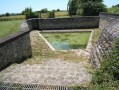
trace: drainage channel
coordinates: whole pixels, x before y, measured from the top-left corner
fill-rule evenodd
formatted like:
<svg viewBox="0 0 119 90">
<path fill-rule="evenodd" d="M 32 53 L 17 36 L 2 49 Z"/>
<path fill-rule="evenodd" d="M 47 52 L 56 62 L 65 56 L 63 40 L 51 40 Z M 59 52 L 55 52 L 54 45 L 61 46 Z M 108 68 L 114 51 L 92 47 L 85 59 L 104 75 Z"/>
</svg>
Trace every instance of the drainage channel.
<svg viewBox="0 0 119 90">
<path fill-rule="evenodd" d="M 37 85 L 33 84 L 34 85 L 26 84 L 15 84 L 5 83 L 1 83 L 0 86 L 0 90 L 71 90 L 66 86 L 57 86 L 45 85 L 41 85 L 35 84 Z"/>
</svg>

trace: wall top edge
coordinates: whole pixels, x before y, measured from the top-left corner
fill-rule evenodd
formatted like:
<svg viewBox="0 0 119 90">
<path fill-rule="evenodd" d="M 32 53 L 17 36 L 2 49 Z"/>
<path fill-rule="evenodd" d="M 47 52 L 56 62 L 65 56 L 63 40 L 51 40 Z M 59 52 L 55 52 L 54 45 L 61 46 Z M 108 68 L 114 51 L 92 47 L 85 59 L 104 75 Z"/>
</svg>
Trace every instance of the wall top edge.
<svg viewBox="0 0 119 90">
<path fill-rule="evenodd" d="M 72 17 L 60 18 L 32 18 L 27 20 L 27 21 L 36 20 L 45 20 L 48 19 L 46 20 L 55 19 L 72 19 L 85 18 L 99 18 L 99 16 L 81 16 L 79 17 Z"/>
<path fill-rule="evenodd" d="M 111 15 L 115 16 L 119 16 L 119 14 L 110 13 L 104 12 L 100 12 L 99 14 Z"/>
<path fill-rule="evenodd" d="M 10 42 L 26 34 L 30 32 L 29 30 L 24 30 L 26 31 L 20 31 L 14 34 L 12 34 L 3 38 L 0 39 L 0 46 L 5 44 L 6 43 Z"/>
</svg>

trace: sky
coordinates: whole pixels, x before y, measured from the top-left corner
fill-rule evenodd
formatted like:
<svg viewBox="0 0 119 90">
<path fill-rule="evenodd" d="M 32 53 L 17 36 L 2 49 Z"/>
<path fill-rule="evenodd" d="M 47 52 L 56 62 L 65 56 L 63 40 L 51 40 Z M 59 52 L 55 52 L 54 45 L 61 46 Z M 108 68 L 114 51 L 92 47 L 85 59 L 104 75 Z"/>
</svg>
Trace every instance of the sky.
<svg viewBox="0 0 119 90">
<path fill-rule="evenodd" d="M 46 9 L 51 10 L 55 9 L 56 11 L 56 9 L 65 10 L 67 9 L 67 4 L 69 0 L 0 0 L 0 14 L 4 14 L 8 12 L 9 13 L 21 13 L 26 7 L 30 7 L 34 10 L 32 11 L 38 11 L 44 8 L 48 8 Z M 103 0 L 105 5 L 107 5 L 107 7 L 111 7 L 113 5 L 119 4 L 119 0 Z"/>
</svg>

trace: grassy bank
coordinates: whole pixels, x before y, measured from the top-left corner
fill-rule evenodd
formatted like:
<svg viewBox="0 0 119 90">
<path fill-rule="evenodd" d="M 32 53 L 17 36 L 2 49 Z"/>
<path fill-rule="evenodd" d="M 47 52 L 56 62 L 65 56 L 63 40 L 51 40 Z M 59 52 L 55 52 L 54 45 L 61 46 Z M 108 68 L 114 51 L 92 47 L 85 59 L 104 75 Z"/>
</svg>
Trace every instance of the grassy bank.
<svg viewBox="0 0 119 90">
<path fill-rule="evenodd" d="M 96 71 L 91 74 L 93 74 L 92 81 L 90 84 L 85 87 L 80 86 L 76 86 L 72 87 L 72 89 L 70 90 L 81 90 L 79 89 L 84 90 L 119 90 L 119 39 L 118 37 L 115 41 L 115 43 L 113 45 L 112 52 L 109 52 L 111 53 L 107 56 L 109 57 L 103 58 L 103 59 L 101 63 L 101 67 L 95 70 Z"/>
<path fill-rule="evenodd" d="M 21 24 L 23 21 L 24 20 L 15 20 L 13 21 L 6 21 L 0 22 L 0 38 L 2 38 L 11 34 L 15 34 L 14 33 L 18 32 L 19 29 Z"/>
<path fill-rule="evenodd" d="M 7 16 L 1 17 L 0 16 L 0 21 L 5 21 L 18 20 L 24 20 L 25 19 L 25 15 L 19 15 L 15 16 L 9 16 L 5 17 Z"/>
<path fill-rule="evenodd" d="M 119 14 L 119 7 L 110 7 L 112 8 L 108 8 L 108 13 L 112 13 Z"/>
</svg>

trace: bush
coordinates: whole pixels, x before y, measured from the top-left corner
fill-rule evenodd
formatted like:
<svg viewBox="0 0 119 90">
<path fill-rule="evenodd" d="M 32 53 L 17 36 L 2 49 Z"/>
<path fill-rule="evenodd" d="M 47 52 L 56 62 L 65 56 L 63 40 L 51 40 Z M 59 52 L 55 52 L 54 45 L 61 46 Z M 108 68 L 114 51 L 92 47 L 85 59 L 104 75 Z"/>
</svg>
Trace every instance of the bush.
<svg viewBox="0 0 119 90">
<path fill-rule="evenodd" d="M 38 18 L 38 14 L 34 12 L 33 12 L 31 8 L 27 8 L 23 11 L 22 12 L 26 17 L 26 19 L 34 18 Z"/>
<path fill-rule="evenodd" d="M 41 10 L 41 13 L 47 13 L 49 11 L 47 10 L 49 9 L 45 8 Z"/>
<path fill-rule="evenodd" d="M 5 16 L 10 16 L 10 14 L 8 13 L 6 13 Z"/>
<path fill-rule="evenodd" d="M 50 18 L 54 18 L 55 16 L 54 12 L 55 13 L 54 11 L 49 11 L 48 14 L 49 19 Z"/>
<path fill-rule="evenodd" d="M 105 59 L 102 63 L 100 69 L 98 69 L 93 77 L 92 84 L 93 84 L 93 88 L 98 88 L 94 90 L 100 90 L 102 88 L 103 88 L 102 90 L 115 90 L 119 89 L 119 38 L 117 38 L 114 45 L 113 46 L 112 52 L 109 54 L 108 58 Z"/>
<path fill-rule="evenodd" d="M 119 90 L 119 39 L 118 37 L 115 41 L 115 42 L 113 46 L 112 51 L 107 58 L 104 59 L 102 63 L 100 68 L 97 70 L 96 71 L 93 77 L 92 76 L 92 81 L 90 85 L 88 86 L 86 87 L 88 88 L 83 87 L 75 86 L 70 89 L 73 90 Z"/>
</svg>

